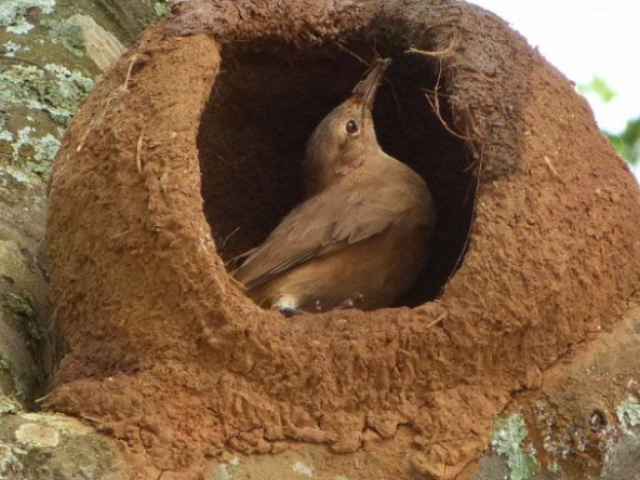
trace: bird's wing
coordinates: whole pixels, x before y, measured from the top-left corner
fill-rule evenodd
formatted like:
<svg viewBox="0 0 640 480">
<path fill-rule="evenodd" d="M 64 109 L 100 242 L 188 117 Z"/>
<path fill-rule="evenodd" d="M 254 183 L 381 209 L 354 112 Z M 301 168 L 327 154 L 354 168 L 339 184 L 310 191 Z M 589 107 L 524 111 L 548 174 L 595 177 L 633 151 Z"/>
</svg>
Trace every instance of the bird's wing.
<svg viewBox="0 0 640 480">
<path fill-rule="evenodd" d="M 242 265 L 232 274 L 249 290 L 257 287 L 285 272 L 311 260 L 334 252 L 354 243 L 367 239 L 382 232 L 403 216 L 403 212 L 409 208 L 422 209 L 422 202 L 431 202 L 424 188 L 426 198 L 417 198 L 412 201 L 400 201 L 412 192 L 392 186 L 383 186 L 373 195 L 359 195 L 344 189 L 330 189 L 306 201 L 287 215 L 266 240 L 251 253 Z M 414 219 L 419 223 L 429 223 L 428 215 L 418 212 Z M 416 197 L 421 196 L 422 191 L 414 193 Z"/>
</svg>

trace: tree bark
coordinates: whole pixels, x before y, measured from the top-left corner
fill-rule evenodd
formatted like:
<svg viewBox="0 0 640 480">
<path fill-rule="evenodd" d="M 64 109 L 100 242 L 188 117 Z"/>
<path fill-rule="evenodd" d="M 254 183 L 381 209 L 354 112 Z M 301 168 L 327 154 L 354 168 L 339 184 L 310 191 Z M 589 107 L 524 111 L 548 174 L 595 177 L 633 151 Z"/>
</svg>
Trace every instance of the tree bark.
<svg viewBox="0 0 640 480">
<path fill-rule="evenodd" d="M 50 168 L 68 122 L 95 82 L 111 64 L 163 10 L 156 11 L 156 2 L 149 0 L 95 0 L 73 1 L 34 0 L 30 2 L 4 0 L 0 9 L 0 415 L 0 478 L 50 478 L 51 472 L 56 472 L 64 478 L 78 478 L 79 472 L 101 479 L 123 478 L 124 474 L 115 445 L 107 438 L 74 419 L 52 414 L 25 413 L 37 410 L 41 400 L 50 387 L 54 370 L 65 349 L 56 336 L 56 313 L 50 300 L 45 248 L 43 243 L 46 208 L 46 185 Z"/>
</svg>

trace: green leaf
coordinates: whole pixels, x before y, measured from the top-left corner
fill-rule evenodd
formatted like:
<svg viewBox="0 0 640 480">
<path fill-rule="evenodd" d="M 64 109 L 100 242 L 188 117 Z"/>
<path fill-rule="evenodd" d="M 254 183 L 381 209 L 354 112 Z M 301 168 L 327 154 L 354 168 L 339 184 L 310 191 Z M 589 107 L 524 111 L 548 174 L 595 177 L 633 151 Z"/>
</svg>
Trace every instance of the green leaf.
<svg viewBox="0 0 640 480">
<path fill-rule="evenodd" d="M 157 2 L 154 4 L 154 8 L 155 12 L 158 17 L 163 17 L 168 15 L 169 13 L 169 8 L 167 3 L 160 1 L 162 2 Z"/>
<path fill-rule="evenodd" d="M 595 76 L 590 83 L 577 86 L 579 92 L 584 95 L 588 93 L 594 93 L 597 95 L 606 103 L 610 102 L 617 94 L 608 84 L 602 77 Z"/>
<path fill-rule="evenodd" d="M 612 134 L 608 132 L 603 132 L 611 142 L 621 156 L 627 161 L 632 164 L 636 164 L 640 158 L 640 116 L 639 118 L 628 120 L 624 131 L 619 134 Z"/>
</svg>

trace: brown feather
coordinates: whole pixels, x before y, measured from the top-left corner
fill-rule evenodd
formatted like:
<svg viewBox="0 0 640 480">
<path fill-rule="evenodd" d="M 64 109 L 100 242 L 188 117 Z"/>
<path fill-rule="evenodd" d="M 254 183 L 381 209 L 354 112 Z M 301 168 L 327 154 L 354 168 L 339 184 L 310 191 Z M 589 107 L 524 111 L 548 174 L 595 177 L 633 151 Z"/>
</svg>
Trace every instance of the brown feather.
<svg viewBox="0 0 640 480">
<path fill-rule="evenodd" d="M 310 260 L 324 256 L 380 233 L 402 220 L 406 222 L 405 214 L 409 214 L 409 224 L 429 226 L 435 223 L 435 218 L 432 214 L 431 199 L 421 178 L 407 167 L 389 156 L 389 167 L 372 178 L 365 177 L 356 182 L 351 179 L 344 179 L 299 205 L 289 213 L 262 244 L 254 249 L 242 265 L 234 272 L 234 276 L 250 290 L 262 285 L 277 276 Z M 384 182 L 389 175 L 409 181 Z"/>
</svg>

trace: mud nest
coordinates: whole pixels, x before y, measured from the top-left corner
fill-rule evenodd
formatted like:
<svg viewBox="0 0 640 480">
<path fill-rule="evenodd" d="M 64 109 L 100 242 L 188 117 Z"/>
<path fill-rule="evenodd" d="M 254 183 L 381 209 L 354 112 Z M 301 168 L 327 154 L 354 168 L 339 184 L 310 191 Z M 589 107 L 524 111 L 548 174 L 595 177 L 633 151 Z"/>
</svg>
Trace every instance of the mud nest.
<svg viewBox="0 0 640 480">
<path fill-rule="evenodd" d="M 219 451 L 277 452 L 292 441 L 320 443 L 344 454 L 367 448 L 373 442 L 393 441 L 401 427 L 411 432 L 411 441 L 384 453 L 387 464 L 425 476 L 451 479 L 471 463 L 488 441 L 493 421 L 515 391 L 537 387 L 542 372 L 590 334 L 615 322 L 640 281 L 640 200 L 631 174 L 599 132 L 585 101 L 574 92 L 571 84 L 496 17 L 464 2 L 400 2 L 224 1 L 175 2 L 174 16 L 147 32 L 99 84 L 70 127 L 52 172 L 48 234 L 56 308 L 69 351 L 58 373 L 49 408 L 97 421 L 137 459 L 143 454 L 146 468 L 180 470 L 187 478 Z M 287 319 L 254 306 L 227 274 L 223 261 L 260 242 L 301 196 L 300 161 L 309 134 L 325 114 L 346 97 L 375 52 L 395 59 L 373 113 L 382 147 L 423 175 L 433 192 L 440 217 L 435 251 L 423 277 L 401 307 L 370 312 L 344 311 Z M 348 478 L 371 478 L 365 467 Z"/>
</svg>

